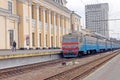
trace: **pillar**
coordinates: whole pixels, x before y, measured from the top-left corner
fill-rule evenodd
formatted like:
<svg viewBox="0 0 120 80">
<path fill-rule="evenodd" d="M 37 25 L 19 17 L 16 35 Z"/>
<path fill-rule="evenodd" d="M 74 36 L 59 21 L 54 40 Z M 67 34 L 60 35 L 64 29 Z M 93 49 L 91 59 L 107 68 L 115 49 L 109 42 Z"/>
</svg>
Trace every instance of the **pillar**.
<svg viewBox="0 0 120 80">
<path fill-rule="evenodd" d="M 35 33 L 35 47 L 37 48 L 41 47 L 39 45 L 39 4 L 36 4 L 35 7 L 35 18 L 36 22 Z"/>
<path fill-rule="evenodd" d="M 53 37 L 54 43 L 54 47 L 56 47 L 56 13 L 54 11 L 53 16 Z"/>
<path fill-rule="evenodd" d="M 48 46 L 51 47 L 51 12 L 52 11 L 48 10 Z"/>
<path fill-rule="evenodd" d="M 57 15 L 58 19 L 57 17 L 58 25 L 58 46 L 59 48 L 61 44 L 60 35 L 61 37 L 60 26 L 60 15 L 59 14 Z"/>
<path fill-rule="evenodd" d="M 29 22 L 29 26 L 28 24 L 29 28 L 29 48 L 32 48 L 32 9 L 31 11 L 32 7 L 32 1 L 28 1 L 30 2 L 27 4 L 29 4 L 28 8 L 28 12 Z"/>
<path fill-rule="evenodd" d="M 42 44 L 41 43 L 42 47 L 46 47 L 45 44 L 45 40 L 46 42 L 45 37 L 45 10 L 47 9 L 43 8 L 42 9 L 42 22 L 43 24 L 41 33 L 42 32 L 41 34 L 42 38 L 41 40 Z"/>
</svg>

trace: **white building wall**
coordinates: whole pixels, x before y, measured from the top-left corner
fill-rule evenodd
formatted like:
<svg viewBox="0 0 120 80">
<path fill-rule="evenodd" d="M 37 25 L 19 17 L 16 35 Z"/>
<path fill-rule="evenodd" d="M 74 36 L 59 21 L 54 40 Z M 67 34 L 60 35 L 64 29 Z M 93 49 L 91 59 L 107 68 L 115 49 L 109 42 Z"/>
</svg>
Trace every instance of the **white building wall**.
<svg viewBox="0 0 120 80">
<path fill-rule="evenodd" d="M 86 24 L 86 28 L 92 31 L 92 32 L 96 32 L 101 34 L 102 35 L 107 37 L 108 38 L 109 38 L 109 34 L 108 27 L 109 29 L 108 24 L 108 20 L 107 22 L 108 18 L 108 10 L 109 12 L 108 4 L 106 3 L 102 3 L 100 4 L 87 5 L 85 6 L 85 10 Z"/>
</svg>

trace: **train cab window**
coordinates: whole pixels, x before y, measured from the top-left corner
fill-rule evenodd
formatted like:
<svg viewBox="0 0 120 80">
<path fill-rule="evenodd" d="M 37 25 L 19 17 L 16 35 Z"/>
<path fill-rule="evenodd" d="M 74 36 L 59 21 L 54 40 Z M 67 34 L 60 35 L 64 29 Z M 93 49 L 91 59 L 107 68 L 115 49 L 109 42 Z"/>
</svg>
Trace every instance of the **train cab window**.
<svg viewBox="0 0 120 80">
<path fill-rule="evenodd" d="M 63 38 L 62 42 L 68 42 L 69 40 L 69 38 Z"/>
<path fill-rule="evenodd" d="M 77 42 L 79 40 L 76 38 L 71 38 L 71 42 Z"/>
</svg>

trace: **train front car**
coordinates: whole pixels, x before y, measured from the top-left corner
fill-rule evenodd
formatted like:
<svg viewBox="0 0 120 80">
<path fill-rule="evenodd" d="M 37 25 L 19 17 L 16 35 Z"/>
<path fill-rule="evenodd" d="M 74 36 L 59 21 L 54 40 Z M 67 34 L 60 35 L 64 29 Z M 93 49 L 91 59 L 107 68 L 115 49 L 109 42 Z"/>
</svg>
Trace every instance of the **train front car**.
<svg viewBox="0 0 120 80">
<path fill-rule="evenodd" d="M 77 57 L 78 56 L 79 48 L 78 43 L 79 45 L 78 37 L 77 36 L 69 35 L 71 34 L 63 36 L 62 45 L 63 57 Z"/>
</svg>

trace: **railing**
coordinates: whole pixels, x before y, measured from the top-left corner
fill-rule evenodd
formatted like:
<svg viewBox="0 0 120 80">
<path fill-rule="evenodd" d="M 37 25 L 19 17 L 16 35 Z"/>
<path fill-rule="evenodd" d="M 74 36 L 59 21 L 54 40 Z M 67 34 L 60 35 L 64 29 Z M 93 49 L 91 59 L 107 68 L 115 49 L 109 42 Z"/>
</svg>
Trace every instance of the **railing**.
<svg viewBox="0 0 120 80">
<path fill-rule="evenodd" d="M 60 27 L 61 35 L 63 33 L 63 29 L 62 26 Z"/>
<path fill-rule="evenodd" d="M 48 23 L 45 23 L 45 29 L 47 33 L 48 30 Z"/>
<path fill-rule="evenodd" d="M 53 28 L 54 30 L 52 23 L 51 26 L 51 33 L 52 35 L 54 31 Z"/>
<path fill-rule="evenodd" d="M 60 27 L 56 26 L 56 34 L 59 34 L 59 28 Z"/>
<path fill-rule="evenodd" d="M 66 35 L 67 31 L 67 30 L 68 29 L 64 28 L 64 32 Z"/>
<path fill-rule="evenodd" d="M 32 27 L 35 28 L 36 26 L 36 20 L 34 19 L 32 19 Z"/>
<path fill-rule="evenodd" d="M 43 24 L 40 20 L 39 23 L 39 27 L 40 31 L 41 31 L 43 27 Z"/>
</svg>

